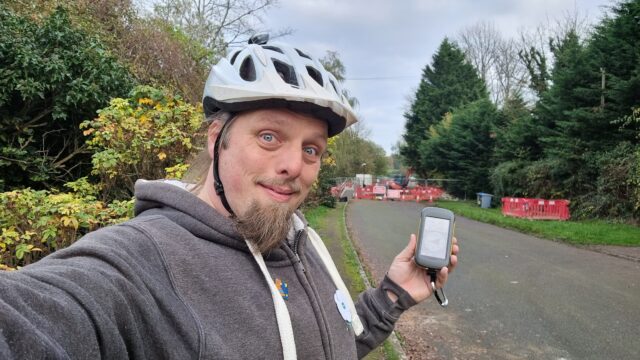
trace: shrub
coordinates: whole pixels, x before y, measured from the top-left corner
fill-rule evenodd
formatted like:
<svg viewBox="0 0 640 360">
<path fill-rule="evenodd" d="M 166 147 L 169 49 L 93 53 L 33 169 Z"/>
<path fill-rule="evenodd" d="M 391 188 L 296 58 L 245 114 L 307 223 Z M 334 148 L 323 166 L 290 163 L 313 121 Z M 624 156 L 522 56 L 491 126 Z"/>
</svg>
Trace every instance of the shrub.
<svg viewBox="0 0 640 360">
<path fill-rule="evenodd" d="M 54 251 L 70 245 L 83 235 L 100 227 L 124 221 L 133 216 L 133 200 L 123 201 L 114 201 L 108 205 L 98 200 L 91 194 L 94 189 L 84 178 L 69 185 L 77 191 L 68 193 L 26 189 L 0 193 L 0 270 L 5 269 L 11 270 L 32 263 Z"/>
<path fill-rule="evenodd" d="M 577 198 L 572 208 L 574 215 L 579 218 L 593 218 L 591 217 L 622 219 L 629 220 L 640 215 L 639 211 L 638 172 L 640 168 L 640 147 L 627 142 L 622 142 L 613 150 L 601 153 L 594 157 L 595 166 L 598 170 L 598 176 L 593 179 L 594 185 L 594 190 Z"/>
<path fill-rule="evenodd" d="M 0 190 L 27 187 L 47 188 L 53 185 L 61 185 L 70 180 L 89 173 L 89 155 L 84 146 L 83 137 L 78 128 L 81 121 L 94 116 L 96 110 L 106 105 L 111 97 L 126 94 L 132 87 L 134 81 L 127 69 L 122 66 L 101 41 L 73 25 L 68 11 L 60 6 L 39 21 L 26 14 L 21 15 L 0 4 Z"/>
<path fill-rule="evenodd" d="M 188 168 L 185 161 L 200 150 L 193 145 L 200 142 L 200 138 L 206 136 L 201 110 L 185 102 L 179 97 L 171 94 L 165 90 L 161 90 L 148 86 L 138 86 L 133 90 L 128 99 L 116 98 L 111 101 L 109 106 L 98 111 L 99 116 L 93 120 L 82 122 L 81 127 L 89 138 L 86 145 L 95 152 L 92 157 L 93 169 L 92 174 L 99 176 L 101 185 L 101 197 L 103 201 L 113 199 L 127 199 L 132 196 L 135 182 L 138 178 L 153 179 L 170 177 L 180 178 Z"/>
<path fill-rule="evenodd" d="M 529 184 L 527 176 L 527 166 L 531 163 L 525 160 L 515 160 L 511 161 L 506 161 L 499 164 L 491 171 L 490 180 L 496 196 L 500 197 L 504 196 L 523 197 L 528 197 L 528 188 Z"/>
<path fill-rule="evenodd" d="M 336 161 L 332 154 L 335 150 L 339 135 L 328 139 L 327 153 L 323 156 L 321 168 L 317 179 L 314 183 L 304 204 L 304 208 L 312 208 L 321 205 L 333 208 L 336 206 L 336 199 L 330 192 L 332 186 L 335 185 L 333 181 L 336 171 Z"/>
</svg>

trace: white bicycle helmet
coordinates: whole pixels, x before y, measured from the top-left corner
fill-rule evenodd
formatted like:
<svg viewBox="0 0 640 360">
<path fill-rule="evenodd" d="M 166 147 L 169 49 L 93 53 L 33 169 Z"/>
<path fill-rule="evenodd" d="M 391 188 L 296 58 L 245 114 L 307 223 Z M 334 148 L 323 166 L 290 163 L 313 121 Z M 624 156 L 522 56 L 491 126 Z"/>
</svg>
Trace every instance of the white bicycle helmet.
<svg viewBox="0 0 640 360">
<path fill-rule="evenodd" d="M 336 78 L 324 68 L 320 62 L 301 50 L 282 43 L 268 43 L 268 34 L 253 36 L 246 47 L 232 52 L 211 68 L 204 90 L 203 103 L 205 114 L 209 116 L 219 110 L 227 111 L 232 113 L 261 108 L 286 108 L 294 111 L 306 113 L 328 122 L 328 137 L 336 135 L 357 121 L 355 113 L 344 95 Z"/>
</svg>

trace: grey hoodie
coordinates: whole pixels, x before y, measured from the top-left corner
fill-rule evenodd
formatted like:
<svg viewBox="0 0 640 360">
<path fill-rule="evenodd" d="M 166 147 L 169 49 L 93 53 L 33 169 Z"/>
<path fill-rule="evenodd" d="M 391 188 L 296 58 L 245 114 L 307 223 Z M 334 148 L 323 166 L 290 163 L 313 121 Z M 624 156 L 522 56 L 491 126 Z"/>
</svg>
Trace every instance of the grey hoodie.
<svg viewBox="0 0 640 360">
<path fill-rule="evenodd" d="M 0 273 L 0 359 L 7 359 L 266 359 L 282 359 L 282 349 L 271 293 L 258 265 L 230 219 L 222 216 L 194 195 L 178 187 L 160 181 L 136 183 L 135 219 L 90 233 L 74 244 L 18 271 Z M 334 300 L 335 285 L 313 247 L 307 245 L 306 230 L 298 231 L 293 244 L 287 242 L 264 256 L 270 276 L 288 283 L 289 296 L 286 302 L 293 328 L 298 359 L 351 359 L 364 356 L 388 336 L 400 314 L 415 303 L 408 294 L 387 278 L 377 287 L 361 294 L 355 305 L 365 330 L 358 338 L 341 316 Z M 400 297 L 394 304 L 389 299 L 385 291 L 393 292 Z"/>
</svg>

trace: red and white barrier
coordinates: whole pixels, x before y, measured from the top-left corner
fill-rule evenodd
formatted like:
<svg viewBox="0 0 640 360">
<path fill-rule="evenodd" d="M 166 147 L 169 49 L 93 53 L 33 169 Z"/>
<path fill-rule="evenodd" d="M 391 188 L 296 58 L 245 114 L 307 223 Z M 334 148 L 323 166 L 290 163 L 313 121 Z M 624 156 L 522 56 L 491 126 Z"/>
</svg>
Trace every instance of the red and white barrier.
<svg viewBox="0 0 640 360">
<path fill-rule="evenodd" d="M 506 216 L 510 216 L 522 218 L 533 219 L 564 220 L 568 220 L 570 217 L 568 200 L 552 200 L 525 198 L 504 197 L 502 200 L 502 214 Z"/>
<path fill-rule="evenodd" d="M 386 200 L 409 201 L 427 201 L 432 202 L 438 199 L 444 194 L 444 190 L 440 188 L 431 186 L 417 186 L 412 189 L 387 189 L 385 186 L 379 185 L 373 186 L 360 186 L 355 189 L 354 199 L 379 199 Z"/>
</svg>

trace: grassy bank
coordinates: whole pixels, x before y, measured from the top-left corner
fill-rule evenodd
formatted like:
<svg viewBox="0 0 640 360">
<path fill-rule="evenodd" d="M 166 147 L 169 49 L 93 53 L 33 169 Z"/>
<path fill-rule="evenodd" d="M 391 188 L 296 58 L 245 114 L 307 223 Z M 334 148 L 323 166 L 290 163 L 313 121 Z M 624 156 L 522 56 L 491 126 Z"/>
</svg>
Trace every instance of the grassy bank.
<svg viewBox="0 0 640 360">
<path fill-rule="evenodd" d="M 503 216 L 500 209 L 480 209 L 474 201 L 437 201 L 436 206 L 446 208 L 461 216 L 530 234 L 544 238 L 563 241 L 580 245 L 608 245 L 631 246 L 640 246 L 640 228 L 629 225 L 612 223 L 600 220 L 574 221 L 529 220 Z"/>
<path fill-rule="evenodd" d="M 355 300 L 358 294 L 365 290 L 366 286 L 359 272 L 358 259 L 357 255 L 350 243 L 345 224 L 345 219 L 343 215 L 345 204 L 339 202 L 336 208 L 319 207 L 306 210 L 305 215 L 310 225 L 320 234 L 332 257 L 349 291 Z M 368 355 L 365 359 L 370 360 L 380 360 L 384 359 L 391 360 L 400 359 L 390 340 L 386 340 L 380 347 Z"/>
</svg>

